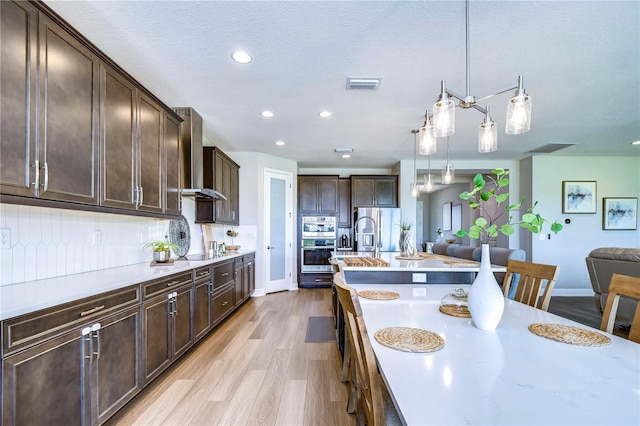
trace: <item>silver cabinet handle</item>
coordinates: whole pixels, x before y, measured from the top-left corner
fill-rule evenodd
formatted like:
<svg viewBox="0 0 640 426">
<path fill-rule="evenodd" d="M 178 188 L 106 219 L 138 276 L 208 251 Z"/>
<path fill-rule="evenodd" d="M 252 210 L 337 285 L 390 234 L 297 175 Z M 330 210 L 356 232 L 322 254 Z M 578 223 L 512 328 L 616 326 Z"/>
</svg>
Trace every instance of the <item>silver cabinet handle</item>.
<svg viewBox="0 0 640 426">
<path fill-rule="evenodd" d="M 95 355 L 95 359 L 99 361 L 100 355 L 100 335 L 99 330 L 101 329 L 101 325 L 100 323 L 96 323 L 91 326 L 91 329 L 96 342 L 96 349 L 97 350 L 93 351 L 93 355 Z"/>
<path fill-rule="evenodd" d="M 44 167 L 44 175 L 45 173 L 44 182 L 44 188 L 43 192 L 46 192 L 48 189 L 49 180 L 48 169 L 48 164 L 45 160 Z"/>
<path fill-rule="evenodd" d="M 226 306 L 229 302 L 228 301 L 224 301 L 221 305 L 222 307 Z"/>
<path fill-rule="evenodd" d="M 173 280 L 175 281 L 172 281 L 168 283 L 167 282 L 167 286 L 172 286 L 179 283 L 181 281 L 177 280 Z"/>
<path fill-rule="evenodd" d="M 83 317 L 92 314 L 101 310 L 105 308 L 105 305 L 101 305 L 80 313 L 80 317 Z"/>
<path fill-rule="evenodd" d="M 35 160 L 33 165 L 31 166 L 35 169 L 34 176 L 34 182 L 32 182 L 36 191 L 40 190 L 39 189 L 40 183 L 40 171 L 39 160 Z"/>
<path fill-rule="evenodd" d="M 220 276 L 224 277 L 229 275 L 229 273 L 227 272 L 224 273 Z"/>
<path fill-rule="evenodd" d="M 144 195 L 143 188 L 141 185 L 139 188 L 140 194 L 140 198 L 139 205 L 143 205 L 144 199 Z"/>
</svg>

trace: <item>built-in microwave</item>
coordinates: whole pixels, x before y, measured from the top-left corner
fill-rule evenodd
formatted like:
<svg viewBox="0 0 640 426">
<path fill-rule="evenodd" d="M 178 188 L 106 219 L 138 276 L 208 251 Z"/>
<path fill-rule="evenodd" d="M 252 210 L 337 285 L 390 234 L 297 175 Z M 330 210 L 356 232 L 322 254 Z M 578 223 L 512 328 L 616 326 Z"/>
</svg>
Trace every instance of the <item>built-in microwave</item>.
<svg viewBox="0 0 640 426">
<path fill-rule="evenodd" d="M 301 235 L 302 239 L 313 239 L 317 238 L 336 239 L 337 232 L 336 225 L 336 216 L 301 216 Z"/>
</svg>

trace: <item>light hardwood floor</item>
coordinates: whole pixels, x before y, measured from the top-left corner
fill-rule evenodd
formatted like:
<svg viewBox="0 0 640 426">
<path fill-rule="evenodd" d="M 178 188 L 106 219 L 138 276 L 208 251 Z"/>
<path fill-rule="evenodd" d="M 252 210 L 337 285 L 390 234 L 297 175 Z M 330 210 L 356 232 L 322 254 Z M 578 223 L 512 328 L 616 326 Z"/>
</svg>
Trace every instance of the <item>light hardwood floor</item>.
<svg viewBox="0 0 640 426">
<path fill-rule="evenodd" d="M 346 413 L 348 385 L 340 382 L 341 360 L 335 343 L 308 343 L 304 341 L 309 316 L 331 316 L 331 289 L 301 289 L 297 291 L 276 293 L 248 300 L 242 307 L 145 389 L 132 401 L 108 421 L 109 425 L 355 425 L 355 417 Z"/>
</svg>

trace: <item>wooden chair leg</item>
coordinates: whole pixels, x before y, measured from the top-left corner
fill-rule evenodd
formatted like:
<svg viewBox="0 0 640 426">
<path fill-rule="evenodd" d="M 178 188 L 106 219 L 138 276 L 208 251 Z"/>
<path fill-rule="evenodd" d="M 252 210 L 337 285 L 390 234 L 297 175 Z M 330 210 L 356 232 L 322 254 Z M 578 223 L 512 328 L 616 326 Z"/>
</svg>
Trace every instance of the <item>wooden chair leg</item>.
<svg viewBox="0 0 640 426">
<path fill-rule="evenodd" d="M 353 370 L 350 388 L 350 392 L 347 410 L 347 414 L 352 414 L 356 413 L 357 409 L 358 384 L 357 378 L 357 374 Z"/>
<path fill-rule="evenodd" d="M 351 364 L 351 346 L 348 338 L 345 338 L 344 346 L 343 363 L 342 371 L 341 376 L 341 382 L 346 383 L 349 379 L 349 371 Z"/>
</svg>

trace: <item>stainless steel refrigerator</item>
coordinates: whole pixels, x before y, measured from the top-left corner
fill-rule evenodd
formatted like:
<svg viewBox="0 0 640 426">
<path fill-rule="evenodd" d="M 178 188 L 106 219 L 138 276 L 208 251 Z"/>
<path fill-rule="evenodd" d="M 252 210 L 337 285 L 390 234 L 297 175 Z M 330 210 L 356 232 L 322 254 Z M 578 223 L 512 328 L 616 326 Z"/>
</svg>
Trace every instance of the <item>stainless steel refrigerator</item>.
<svg viewBox="0 0 640 426">
<path fill-rule="evenodd" d="M 378 252 L 389 252 L 400 251 L 398 246 L 401 229 L 399 225 L 402 219 L 401 208 L 356 208 L 354 215 L 354 227 L 355 245 L 354 250 L 359 251 L 374 251 L 376 246 Z"/>
</svg>

